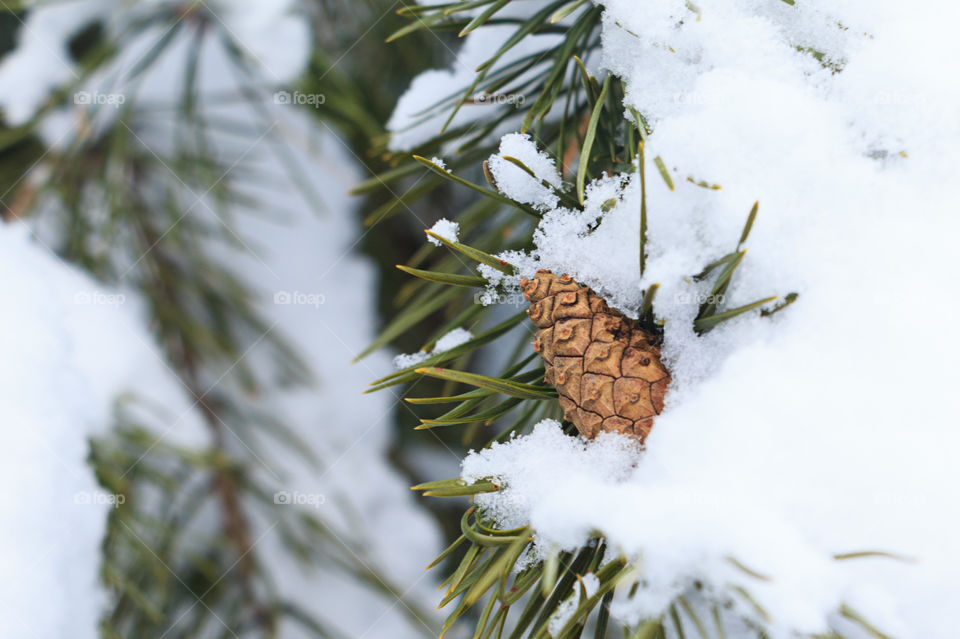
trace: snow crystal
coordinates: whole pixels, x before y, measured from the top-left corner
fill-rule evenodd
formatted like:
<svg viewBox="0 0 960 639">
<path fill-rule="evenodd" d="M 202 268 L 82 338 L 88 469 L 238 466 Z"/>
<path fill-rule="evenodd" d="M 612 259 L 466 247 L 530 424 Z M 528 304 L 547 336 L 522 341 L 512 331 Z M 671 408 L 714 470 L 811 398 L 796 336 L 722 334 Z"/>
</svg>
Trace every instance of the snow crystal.
<svg viewBox="0 0 960 639">
<path fill-rule="evenodd" d="M 531 278 L 538 268 L 547 268 L 559 274 L 568 273 L 578 281 L 592 287 L 615 307 L 633 316 L 641 301 L 641 283 L 639 279 L 639 219 L 640 197 L 639 180 L 627 175 L 602 178 L 588 187 L 583 211 L 560 208 L 547 212 L 534 234 L 535 249 L 527 256 L 515 253 L 499 256 L 514 265 L 523 276 Z"/>
<path fill-rule="evenodd" d="M 546 210 L 556 207 L 559 201 L 556 189 L 560 187 L 561 177 L 552 158 L 547 154 L 538 150 L 530 136 L 525 134 L 512 133 L 502 137 L 498 153 L 489 158 L 489 167 L 497 187 L 502 194 L 518 202 L 529 204 L 540 210 Z M 516 164 L 505 158 L 512 158 L 519 161 L 534 174 L 532 175 Z M 553 187 L 544 186 L 544 182 Z"/>
<path fill-rule="evenodd" d="M 530 434 L 504 443 L 495 443 L 489 448 L 471 452 L 463 461 L 461 477 L 469 483 L 482 479 L 491 479 L 504 486 L 498 493 L 476 495 L 476 503 L 503 528 L 509 529 L 537 523 L 534 513 L 546 501 L 560 497 L 579 483 L 600 474 L 601 480 L 613 484 L 626 478 L 639 453 L 638 445 L 632 440 L 603 434 L 588 446 L 581 440 L 563 435 L 559 423 L 553 420 L 545 420 L 535 426 Z M 583 530 L 575 533 L 561 545 L 568 546 L 577 543 Z"/>
<path fill-rule="evenodd" d="M 395 356 L 393 362 L 396 369 L 400 370 L 414 366 L 422 362 L 432 355 L 436 355 L 450 350 L 457 347 L 473 338 L 473 334 L 468 330 L 461 328 L 456 328 L 440 337 L 437 341 L 433 349 L 428 353 L 422 350 L 411 354 L 402 354 Z"/>
<path fill-rule="evenodd" d="M 471 332 L 462 328 L 457 328 L 442 336 L 437 342 L 433 352 L 435 354 L 445 352 L 450 350 L 465 343 L 474 338 Z"/>
<path fill-rule="evenodd" d="M 393 362 L 394 367 L 398 370 L 402 370 L 419 364 L 427 359 L 430 354 L 425 351 L 419 351 L 411 354 L 399 354 L 394 357 Z"/>
<path fill-rule="evenodd" d="M 440 218 L 433 226 L 430 230 L 433 233 L 450 242 L 458 242 L 459 232 L 459 223 L 451 221 L 445 218 Z M 429 242 L 437 246 L 443 246 L 442 242 L 438 239 L 431 236 L 426 236 Z"/>
</svg>

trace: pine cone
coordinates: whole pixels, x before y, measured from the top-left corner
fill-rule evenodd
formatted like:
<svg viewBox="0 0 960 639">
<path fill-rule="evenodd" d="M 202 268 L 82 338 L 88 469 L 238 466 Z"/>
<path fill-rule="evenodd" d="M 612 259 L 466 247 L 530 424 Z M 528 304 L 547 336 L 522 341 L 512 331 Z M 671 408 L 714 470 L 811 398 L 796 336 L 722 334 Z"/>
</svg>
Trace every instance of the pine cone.
<svg viewBox="0 0 960 639">
<path fill-rule="evenodd" d="M 545 381 L 557 389 L 565 418 L 576 426 L 582 436 L 591 439 L 601 432 L 630 433 L 643 441 L 652 428 L 654 419 L 663 409 L 666 390 L 671 380 L 669 372 L 662 362 L 658 338 L 640 327 L 639 323 L 610 308 L 592 289 L 576 284 L 568 274 L 558 277 L 549 271 L 540 269 L 533 280 L 523 279 L 520 284 L 524 295 L 531 304 L 527 312 L 533 323 L 539 328 L 533 346 L 546 363 Z"/>
</svg>

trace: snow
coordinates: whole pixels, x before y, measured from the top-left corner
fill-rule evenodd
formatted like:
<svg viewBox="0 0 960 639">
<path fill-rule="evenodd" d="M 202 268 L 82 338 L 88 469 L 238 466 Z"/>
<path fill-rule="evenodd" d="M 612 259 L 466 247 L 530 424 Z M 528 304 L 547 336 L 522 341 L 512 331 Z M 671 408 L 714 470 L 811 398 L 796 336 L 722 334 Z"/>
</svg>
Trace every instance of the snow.
<svg viewBox="0 0 960 639">
<path fill-rule="evenodd" d="M 564 626 L 570 619 L 573 615 L 581 601 L 581 590 L 586 598 L 592 597 L 599 589 L 600 583 L 597 577 L 593 573 L 588 573 L 581 578 L 579 583 L 574 588 L 573 594 L 561 603 L 551 617 L 548 624 L 548 630 L 551 637 L 559 637 L 560 633 Z"/>
<path fill-rule="evenodd" d="M 450 350 L 465 343 L 473 338 L 473 334 L 468 330 L 461 328 L 456 328 L 440 337 L 436 342 L 435 346 L 429 353 L 423 350 L 410 354 L 399 354 L 393 359 L 394 367 L 398 370 L 402 370 L 423 362 L 432 355 L 436 355 Z"/>
<path fill-rule="evenodd" d="M 951 532 L 960 523 L 953 456 L 960 442 L 953 418 L 960 341 L 950 319 L 957 314 L 955 240 L 960 232 L 954 193 L 960 159 L 960 91 L 948 63 L 960 53 L 954 32 L 958 8 L 938 1 L 921 12 L 897 2 L 799 3 L 724 1 L 704 5 L 696 15 L 681 1 L 636 2 L 610 0 L 604 20 L 604 64 L 627 81 L 627 101 L 655 126 L 647 145 L 648 262 L 643 278 L 639 277 L 639 181 L 635 173 L 605 177 L 589 187 L 583 212 L 551 207 L 534 233 L 533 251 L 499 255 L 528 277 L 539 267 L 572 274 L 628 314 L 635 314 L 642 290 L 657 282 L 656 315 L 665 321 L 664 355 L 674 377 L 665 408 L 639 457 L 604 437 L 588 445 L 563 437 L 554 423 L 541 423 L 531 435 L 470 455 L 464 463 L 464 478 L 496 476 L 508 487 L 501 493 L 476 498 L 507 527 L 532 524 L 543 547 L 574 547 L 596 529 L 641 566 L 642 592 L 628 601 L 620 591 L 613 613 L 627 622 L 663 612 L 673 597 L 701 581 L 712 600 L 733 602 L 737 614 L 758 621 L 736 588 L 744 587 L 771 616 L 771 637 L 836 630 L 858 636 L 836 613 L 846 603 L 892 637 L 949 638 L 960 617 L 952 602 L 960 556 Z M 707 263 L 735 250 L 748 212 L 757 199 L 761 203 L 743 262 L 723 303 L 728 308 L 796 290 L 797 303 L 770 319 L 751 313 L 698 337 L 690 326 L 709 284 L 691 280 Z M 883 549 L 915 560 L 868 559 L 836 561 L 834 553 Z M 503 278 L 485 268 L 483 274 L 509 295 L 519 277 Z M 650 160 L 661 156 L 677 188 L 669 190 Z M 748 629 L 730 624 L 727 637 L 751 636 Z M 758 580 L 737 567 L 731 558 L 770 579 Z M 825 51 L 825 65 L 797 47 Z M 701 188 L 686 178 L 721 185 L 719 190 Z"/>
<path fill-rule="evenodd" d="M 419 364 L 427 359 L 431 355 L 425 351 L 421 350 L 414 353 L 406 354 L 402 353 L 395 356 L 393 360 L 394 368 L 398 370 L 402 370 Z"/>
<path fill-rule="evenodd" d="M 433 137 L 449 116 L 449 110 L 437 108 L 440 103 L 456 102 L 475 79 L 476 69 L 504 44 L 514 31 L 512 26 L 491 26 L 476 30 L 467 35 L 458 51 L 450 51 L 454 61 L 451 70 L 439 69 L 427 70 L 416 77 L 396 105 L 387 126 L 391 133 L 390 149 L 396 151 L 410 151 Z M 527 37 L 501 57 L 489 74 L 527 56 L 533 55 L 557 45 L 561 36 L 550 34 Z M 450 130 L 476 123 L 492 112 L 490 103 L 464 104 L 449 125 Z M 544 67 L 545 63 L 536 65 L 513 82 L 518 85 L 535 77 Z M 521 13 L 531 11 L 533 3 L 511 3 L 510 7 Z M 506 122 L 495 133 L 504 134 L 515 128 L 516 122 Z M 505 10 L 501 15 L 509 15 Z"/>
<path fill-rule="evenodd" d="M 105 289 L 77 269 L 61 262 L 31 238 L 28 228 L 18 224 L 0 225 L 0 325 L 0 396 L 5 426 L 0 432 L 0 478 L 6 493 L 0 513 L 0 568 L 6 581 L 0 600 L 0 636 L 54 638 L 66 636 L 94 639 L 107 596 L 100 583 L 101 543 L 109 510 L 124 502 L 127 496 L 104 493 L 87 464 L 89 437 L 104 434 L 112 423 L 112 408 L 122 392 L 149 397 L 182 418 L 170 426 L 170 440 L 183 444 L 202 444 L 204 439 L 182 389 L 166 368 L 146 330 L 142 312 L 127 292 Z"/>
<path fill-rule="evenodd" d="M 528 254 L 520 252 L 506 252 L 497 256 L 513 265 L 520 276 L 531 278 L 540 267 L 560 273 L 568 273 L 578 281 L 591 286 L 614 306 L 635 317 L 642 297 L 637 284 L 639 265 L 639 222 L 640 198 L 639 179 L 628 174 L 602 178 L 587 187 L 584 210 L 553 208 L 546 212 L 533 237 L 535 249 Z M 508 279 L 487 269 L 481 272 L 493 284 L 509 283 L 513 287 L 519 282 L 513 275 Z M 695 264 L 693 271 L 684 271 L 684 275 L 702 270 L 706 262 Z M 731 236 L 731 243 L 735 244 L 738 234 Z M 597 227 L 598 219 L 604 222 Z"/>
<path fill-rule="evenodd" d="M 0 103 L 5 121 L 15 127 L 29 121 L 53 89 L 78 77 L 79 73 L 71 61 L 67 45 L 70 38 L 84 27 L 104 15 L 110 4 L 107 0 L 79 0 L 74 2 L 56 4 L 29 13 L 18 35 L 19 39 L 16 48 L 5 56 L 0 64 Z"/>
<path fill-rule="evenodd" d="M 498 152 L 489 159 L 489 167 L 497 187 L 502 194 L 518 202 L 532 205 L 539 210 L 549 210 L 555 208 L 560 200 L 555 190 L 561 186 L 561 177 L 552 158 L 544 152 L 538 150 L 530 135 L 515 133 L 502 136 Z M 534 174 L 532 176 L 519 166 L 505 158 L 511 158 L 519 161 Z M 548 184 L 555 188 L 550 188 L 543 183 Z"/>
<path fill-rule="evenodd" d="M 259 520 L 257 535 L 265 535 L 258 548 L 282 594 L 352 636 L 388 639 L 423 636 L 424 625 L 437 622 L 435 584 L 424 568 L 442 547 L 439 533 L 427 514 L 417 509 L 407 483 L 386 460 L 396 398 L 388 393 L 364 397 L 370 379 L 390 364 L 385 352 L 372 355 L 356 365 L 350 362 L 369 342 L 376 330 L 374 266 L 350 251 L 357 229 L 345 216 L 354 210 L 348 188 L 360 180 L 346 145 L 327 130 L 321 135 L 308 118 L 279 106 L 274 113 L 283 136 L 293 144 L 296 159 L 310 175 L 323 176 L 323 215 L 316 213 L 286 177 L 254 194 L 284 213 L 272 218 L 242 216 L 235 230 L 254 249 L 229 256 L 241 275 L 261 290 L 260 306 L 268 321 L 309 365 L 317 381 L 306 388 L 275 389 L 256 409 L 280 417 L 306 447 L 303 456 L 292 455 L 289 446 L 260 439 L 258 452 L 268 462 L 261 479 L 274 487 L 277 495 L 290 495 L 289 506 L 319 518 L 348 550 L 348 557 L 377 571 L 404 599 L 382 595 L 322 563 L 308 563 L 290 553 L 274 528 L 277 517 L 271 513 Z M 325 304 L 275 304 L 276 291 L 298 291 L 323 297 Z M 279 635 L 285 639 L 311 636 L 294 624 L 284 624 Z M 272 366 L 268 352 L 254 347 L 248 356 L 265 368 Z M 266 173 L 274 158 L 264 149 L 251 154 Z M 466 335 L 448 335 L 436 348 L 451 348 Z M 415 616 L 404 615 L 413 606 Z"/>
<path fill-rule="evenodd" d="M 205 8 L 233 41 L 246 55 L 248 60 L 268 84 L 283 85 L 295 81 L 305 69 L 308 62 L 312 46 L 309 21 L 299 0 L 272 0 L 266 3 L 259 0 L 218 0 L 204 3 Z"/>
<path fill-rule="evenodd" d="M 459 242 L 459 223 L 451 221 L 445 218 L 441 218 L 431 227 L 430 232 L 450 242 Z M 438 239 L 428 235 L 427 240 L 436 246 L 443 246 L 442 242 Z"/>
<path fill-rule="evenodd" d="M 473 338 L 473 334 L 468 330 L 461 328 L 457 328 L 447 333 L 438 339 L 433 353 L 440 353 L 448 351 L 467 342 Z"/>
</svg>

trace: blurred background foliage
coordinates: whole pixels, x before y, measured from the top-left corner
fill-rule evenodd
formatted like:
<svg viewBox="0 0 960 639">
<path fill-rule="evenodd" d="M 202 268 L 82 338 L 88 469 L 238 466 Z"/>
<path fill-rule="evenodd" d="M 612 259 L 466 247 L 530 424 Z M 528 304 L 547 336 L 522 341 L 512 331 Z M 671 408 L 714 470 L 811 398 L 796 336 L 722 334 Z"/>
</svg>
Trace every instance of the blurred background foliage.
<svg viewBox="0 0 960 639">
<path fill-rule="evenodd" d="M 337 636 L 334 610 L 301 610 L 278 598 L 251 550 L 248 502 L 271 508 L 269 491 L 247 468 L 254 461 L 230 443 L 221 425 L 225 419 L 239 432 L 270 431 L 280 441 L 289 435 L 270 415 L 258 414 L 241 398 L 272 383 L 298 384 L 310 374 L 283 340 L 271 338 L 279 379 L 271 381 L 242 362 L 230 375 L 236 382 L 208 392 L 204 382 L 235 363 L 250 337 L 264 332 L 247 286 L 203 250 L 210 238 L 229 243 L 234 240 L 223 229 L 186 218 L 174 234 L 164 232 L 185 207 L 185 190 L 207 191 L 217 214 L 227 216 L 238 204 L 256 211 L 257 203 L 244 201 L 231 175 L 248 180 L 241 163 L 223 180 L 224 160 L 205 140 L 221 125 L 198 110 L 187 89 L 176 106 L 180 146 L 162 158 L 138 142 L 144 131 L 108 121 L 93 135 L 77 134 L 70 144 L 48 149 L 36 131 L 44 115 L 70 102 L 71 86 L 56 91 L 37 117 L 19 127 L 0 126 L 0 206 L 4 220 L 28 219 L 48 232 L 47 242 L 64 258 L 109 284 L 133 284 L 148 302 L 154 332 L 176 374 L 201 402 L 213 443 L 210 450 L 190 450 L 157 442 L 121 402 L 112 434 L 94 442 L 91 460 L 103 486 L 134 497 L 111 514 L 103 576 L 116 599 L 101 629 L 107 637 L 214 636 L 223 629 L 216 617 L 227 619 L 240 635 L 274 636 L 279 619 L 288 617 L 313 636 Z M 397 99 L 418 72 L 450 63 L 454 37 L 424 31 L 387 46 L 384 41 L 407 21 L 396 13 L 405 3 L 385 0 L 308 0 L 300 4 L 312 24 L 313 47 L 309 67 L 292 89 L 327 97 L 323 108 L 303 110 L 347 144 L 364 174 L 376 175 L 395 167 L 396 159 L 386 152 L 385 124 Z M 378 306 L 384 318 L 396 312 L 396 293 L 408 279 L 393 266 L 407 261 L 423 246 L 423 228 L 466 198 L 439 184 L 400 213 L 380 220 L 374 233 L 364 221 L 395 199 L 397 185 L 375 184 L 357 199 L 355 226 L 360 248 L 378 267 Z M 292 554 L 337 565 L 371 588 L 401 597 L 402 588 L 355 561 L 319 520 L 286 520 L 281 524 Z M 425 479 L 415 460 L 417 447 L 444 449 L 444 436 L 414 434 L 415 416 L 400 403 L 395 408 L 395 441 L 390 458 L 413 485 Z M 75 35 L 68 48 L 82 78 L 107 66 L 123 43 L 110 41 L 97 23 Z M 183 26 L 200 39 L 217 35 L 202 1 L 158 5 L 143 21 L 162 26 L 178 24 L 185 11 L 191 13 Z M 0 56 L 12 49 L 30 9 L 14 4 L 0 12 Z M 416 351 L 444 321 L 437 313 L 395 344 L 401 350 Z M 224 538 L 196 530 L 213 500 L 219 502 Z M 450 531 L 458 527 L 459 508 L 429 503 L 441 524 Z M 122 106 L 125 121 L 151 128 L 150 116 L 137 118 L 143 105 L 130 100 Z M 169 43 L 161 41 L 135 71 L 146 74 Z M 252 84 L 248 93 L 234 99 L 255 102 L 263 97 Z M 107 217 L 91 215 L 93 202 L 107 202 Z M 168 165 L 191 183 L 176 184 L 167 173 Z M 310 175 L 295 175 L 307 194 L 312 187 Z M 236 68 L 243 72 L 247 62 L 234 50 Z M 239 563 L 236 578 L 219 577 Z M 195 606 L 194 592 L 204 593 L 204 606 Z M 174 631 L 168 621 L 183 616 Z M 287 162 L 285 169 L 295 174 L 299 168 Z M 27 175 L 42 164 L 42 175 Z"/>
</svg>

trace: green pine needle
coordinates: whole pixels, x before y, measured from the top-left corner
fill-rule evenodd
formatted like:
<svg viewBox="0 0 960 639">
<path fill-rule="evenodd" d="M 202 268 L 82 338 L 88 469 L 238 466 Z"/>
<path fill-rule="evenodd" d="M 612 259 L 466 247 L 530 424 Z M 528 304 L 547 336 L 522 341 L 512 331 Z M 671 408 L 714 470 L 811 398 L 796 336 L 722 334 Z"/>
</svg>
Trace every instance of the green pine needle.
<svg viewBox="0 0 960 639">
<path fill-rule="evenodd" d="M 487 280 L 483 277 L 462 275 L 416 269 L 401 265 L 396 265 L 397 268 L 406 273 L 427 281 L 455 286 L 468 287 L 483 287 L 487 284 Z"/>
<path fill-rule="evenodd" d="M 659 155 L 654 158 L 654 163 L 665 183 L 671 191 L 675 191 L 675 186 L 671 176 L 662 159 Z"/>
<path fill-rule="evenodd" d="M 606 102 L 606 95 L 609 89 L 611 77 L 608 73 L 605 79 L 599 96 L 596 102 L 590 119 L 588 125 L 585 137 L 580 153 L 580 157 L 577 176 L 577 194 L 579 202 L 582 206 L 585 201 L 585 182 L 587 174 L 587 170 L 590 160 L 590 155 L 594 143 L 601 114 Z"/>
<path fill-rule="evenodd" d="M 556 392 L 551 386 L 539 386 L 515 382 L 487 376 L 448 369 L 432 367 L 422 367 L 415 370 L 418 374 L 470 385 L 522 399 L 550 399 L 556 397 Z"/>
</svg>

